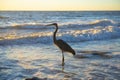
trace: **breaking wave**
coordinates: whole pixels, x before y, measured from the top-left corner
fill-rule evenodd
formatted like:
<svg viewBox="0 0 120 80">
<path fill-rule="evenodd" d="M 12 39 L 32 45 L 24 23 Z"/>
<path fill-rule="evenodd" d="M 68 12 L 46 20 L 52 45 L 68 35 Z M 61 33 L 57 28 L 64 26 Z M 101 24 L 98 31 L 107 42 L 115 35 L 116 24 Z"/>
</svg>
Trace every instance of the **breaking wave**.
<svg viewBox="0 0 120 80">
<path fill-rule="evenodd" d="M 4 16 L 0 16 L 0 19 L 8 19 L 9 17 Z"/>
<path fill-rule="evenodd" d="M 105 19 L 103 20 L 95 21 L 91 23 L 83 24 L 67 24 L 69 25 L 61 24 L 59 25 L 60 30 L 57 34 L 57 38 L 60 39 L 62 39 L 68 42 L 74 42 L 89 41 L 100 40 L 104 40 L 120 38 L 120 28 L 119 23 L 117 23 L 111 20 L 107 20 Z M 30 34 L 20 35 L 15 34 L 14 36 L 14 34 L 10 34 L 6 36 L 0 36 L 0 45 L 7 45 L 16 44 L 14 45 L 23 44 L 33 44 L 40 43 L 47 44 L 52 43 L 52 39 L 54 28 L 48 27 L 47 28 L 42 24 L 43 25 L 37 24 L 38 25 L 34 24 L 35 25 L 23 25 L 19 26 L 17 25 L 11 28 L 14 29 L 18 29 L 17 33 L 18 31 L 19 33 L 19 29 L 28 29 L 25 33 L 30 31 L 29 29 L 34 30 L 34 29 L 38 29 L 42 30 L 39 32 L 34 32 Z M 7 29 L 12 29 L 10 28 L 1 28 L 2 30 Z M 49 31 L 41 31 L 43 30 L 44 29 Z M 82 28 L 84 29 L 81 29 Z"/>
<path fill-rule="evenodd" d="M 91 28 L 100 27 L 113 26 L 119 27 L 120 25 L 120 23 L 114 21 L 109 19 L 104 19 L 100 20 L 96 20 L 91 22 L 86 22 L 80 23 L 78 22 L 77 24 L 75 23 L 76 24 L 72 23 L 67 23 L 61 25 L 63 25 L 70 28 Z"/>
<path fill-rule="evenodd" d="M 83 23 L 79 22 L 73 22 L 59 23 L 59 27 L 70 28 L 79 28 L 81 27 L 88 28 L 86 27 L 90 28 L 91 26 L 91 28 L 99 26 L 103 27 L 110 26 L 120 26 L 120 23 L 114 21 L 109 19 L 104 19 L 100 20 L 96 20 L 91 22 L 81 22 Z M 40 29 L 44 27 L 45 27 L 46 24 L 50 24 L 48 23 L 38 23 L 32 22 L 30 23 L 26 23 L 18 24 L 20 23 L 15 23 L 9 26 L 1 26 L 0 29 Z"/>
</svg>

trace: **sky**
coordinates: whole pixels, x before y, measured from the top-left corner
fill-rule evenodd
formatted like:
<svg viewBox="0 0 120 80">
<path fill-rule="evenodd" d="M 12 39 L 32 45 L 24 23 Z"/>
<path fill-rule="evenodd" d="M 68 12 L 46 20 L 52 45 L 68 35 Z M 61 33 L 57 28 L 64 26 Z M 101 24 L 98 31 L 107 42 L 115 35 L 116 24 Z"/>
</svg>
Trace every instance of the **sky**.
<svg viewBox="0 0 120 80">
<path fill-rule="evenodd" d="M 0 10 L 32 10 L 47 11 L 62 11 L 69 10 L 67 11 L 71 10 L 73 11 L 76 10 L 74 11 L 78 10 L 76 11 L 92 10 L 120 10 L 120 0 L 0 0 Z"/>
</svg>

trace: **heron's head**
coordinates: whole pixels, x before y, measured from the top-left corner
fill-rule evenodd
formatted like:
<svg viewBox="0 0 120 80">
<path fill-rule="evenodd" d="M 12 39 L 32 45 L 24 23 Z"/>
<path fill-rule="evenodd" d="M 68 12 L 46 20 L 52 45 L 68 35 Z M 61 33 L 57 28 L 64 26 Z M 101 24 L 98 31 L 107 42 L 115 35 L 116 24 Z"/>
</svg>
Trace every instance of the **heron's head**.
<svg viewBox="0 0 120 80">
<path fill-rule="evenodd" d="M 58 24 L 56 23 L 51 23 L 53 24 L 49 24 L 45 26 L 50 26 L 55 25 L 53 26 L 58 26 Z"/>
</svg>

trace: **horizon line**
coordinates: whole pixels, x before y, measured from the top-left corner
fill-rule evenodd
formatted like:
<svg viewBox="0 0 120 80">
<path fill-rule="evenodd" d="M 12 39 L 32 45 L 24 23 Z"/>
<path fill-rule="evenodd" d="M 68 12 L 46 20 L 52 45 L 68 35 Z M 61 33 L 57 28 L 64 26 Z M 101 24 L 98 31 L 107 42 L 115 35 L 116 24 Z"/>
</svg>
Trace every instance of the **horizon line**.
<svg viewBox="0 0 120 80">
<path fill-rule="evenodd" d="M 1 11 L 120 11 L 120 10 L 0 10 Z"/>
</svg>

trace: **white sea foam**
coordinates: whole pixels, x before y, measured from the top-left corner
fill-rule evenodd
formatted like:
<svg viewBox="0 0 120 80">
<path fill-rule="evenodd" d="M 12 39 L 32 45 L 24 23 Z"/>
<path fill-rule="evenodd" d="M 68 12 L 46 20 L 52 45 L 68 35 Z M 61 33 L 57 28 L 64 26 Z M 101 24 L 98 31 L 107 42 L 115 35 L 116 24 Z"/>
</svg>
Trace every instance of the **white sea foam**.
<svg viewBox="0 0 120 80">
<path fill-rule="evenodd" d="M 113 39 L 120 38 L 120 23 L 114 21 L 109 19 L 103 19 L 99 20 L 96 20 L 91 22 L 83 23 L 75 22 L 77 23 L 72 22 L 68 23 L 69 22 L 63 23 L 58 23 L 59 27 L 59 32 L 57 33 L 57 37 L 58 39 L 62 39 L 68 42 L 74 42 L 87 41 L 102 40 Z M 13 44 L 28 44 L 41 43 L 45 44 L 52 43 L 53 32 L 55 28 L 53 26 L 49 27 L 44 25 L 49 24 L 51 23 L 39 23 L 31 22 L 33 23 L 18 24 L 14 24 L 11 26 L 2 27 L 0 28 L 1 32 L 0 37 L 0 45 Z"/>
<path fill-rule="evenodd" d="M 93 28 L 86 29 L 82 29 L 82 30 L 78 28 L 79 29 L 75 30 L 77 29 L 73 30 L 70 29 L 69 31 L 69 28 L 63 31 L 64 28 L 63 28 L 57 33 L 57 37 L 58 39 L 62 39 L 68 42 L 74 42 L 87 41 L 100 40 L 113 39 L 120 38 L 120 27 L 114 26 L 107 26 L 103 27 Z M 27 44 L 40 43 L 44 43 L 49 44 L 47 43 L 52 43 L 52 41 L 53 31 L 48 29 L 50 31 L 36 32 L 32 33 L 18 36 L 16 33 L 7 35 L 5 36 L 1 36 L 0 39 L 0 43 L 1 45 L 10 44 Z M 40 30 L 42 30 L 41 28 Z"/>
</svg>

